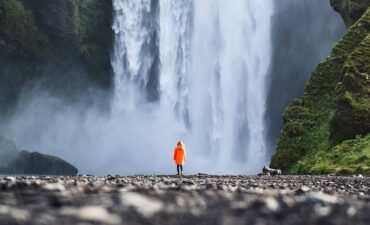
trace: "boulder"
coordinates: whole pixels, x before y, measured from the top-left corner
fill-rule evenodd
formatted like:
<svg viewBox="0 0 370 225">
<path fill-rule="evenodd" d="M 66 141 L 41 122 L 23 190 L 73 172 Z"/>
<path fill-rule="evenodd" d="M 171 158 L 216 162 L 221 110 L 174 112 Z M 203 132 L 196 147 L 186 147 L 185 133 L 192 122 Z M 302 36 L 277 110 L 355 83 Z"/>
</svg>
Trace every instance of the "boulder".
<svg viewBox="0 0 370 225">
<path fill-rule="evenodd" d="M 76 175 L 78 172 L 77 168 L 65 161 L 57 157 L 49 155 L 36 152 L 23 151 L 19 151 L 14 143 L 4 137 L 0 136 L 0 173 L 5 174 L 28 174 L 57 175 Z"/>
<path fill-rule="evenodd" d="M 31 174 L 54 175 L 71 175 L 69 176 L 77 175 L 78 171 L 76 167 L 65 161 L 57 157 L 49 155 L 36 152 L 29 152 L 25 150 L 20 152 L 13 162 L 10 163 L 8 167 L 8 172 L 18 174 Z"/>
<path fill-rule="evenodd" d="M 277 169 L 270 168 L 266 166 L 264 166 L 262 170 L 263 174 L 266 175 L 270 175 L 274 176 L 277 175 L 281 175 L 281 170 Z"/>
</svg>

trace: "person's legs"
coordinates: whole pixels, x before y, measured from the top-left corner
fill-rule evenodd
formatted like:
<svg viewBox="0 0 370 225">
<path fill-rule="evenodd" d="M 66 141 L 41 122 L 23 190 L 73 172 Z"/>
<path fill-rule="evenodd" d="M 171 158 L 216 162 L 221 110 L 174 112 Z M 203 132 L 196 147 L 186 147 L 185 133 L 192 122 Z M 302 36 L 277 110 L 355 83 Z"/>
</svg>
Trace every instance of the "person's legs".
<svg viewBox="0 0 370 225">
<path fill-rule="evenodd" d="M 180 165 L 181 176 L 183 173 L 183 165 Z"/>
<path fill-rule="evenodd" d="M 177 165 L 177 174 L 180 175 L 180 165 Z"/>
</svg>

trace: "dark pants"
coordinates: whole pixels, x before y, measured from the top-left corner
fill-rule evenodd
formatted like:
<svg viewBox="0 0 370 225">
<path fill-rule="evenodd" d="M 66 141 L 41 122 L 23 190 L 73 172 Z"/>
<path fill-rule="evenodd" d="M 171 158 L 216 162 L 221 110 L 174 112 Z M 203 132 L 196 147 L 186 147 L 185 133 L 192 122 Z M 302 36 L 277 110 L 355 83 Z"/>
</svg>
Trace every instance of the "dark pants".
<svg viewBox="0 0 370 225">
<path fill-rule="evenodd" d="M 177 171 L 178 175 L 182 175 L 183 167 L 182 165 L 177 165 Z"/>
</svg>

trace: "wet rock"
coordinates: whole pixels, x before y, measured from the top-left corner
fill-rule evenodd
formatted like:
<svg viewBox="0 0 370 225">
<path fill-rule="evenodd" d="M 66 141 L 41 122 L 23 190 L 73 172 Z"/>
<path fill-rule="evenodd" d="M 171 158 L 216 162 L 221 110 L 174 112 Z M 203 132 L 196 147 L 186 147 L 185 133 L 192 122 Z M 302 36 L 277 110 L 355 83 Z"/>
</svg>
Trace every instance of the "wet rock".
<svg viewBox="0 0 370 225">
<path fill-rule="evenodd" d="M 264 166 L 262 170 L 263 174 L 276 175 L 281 175 L 281 170 L 277 169 L 273 169 L 266 166 Z"/>
</svg>

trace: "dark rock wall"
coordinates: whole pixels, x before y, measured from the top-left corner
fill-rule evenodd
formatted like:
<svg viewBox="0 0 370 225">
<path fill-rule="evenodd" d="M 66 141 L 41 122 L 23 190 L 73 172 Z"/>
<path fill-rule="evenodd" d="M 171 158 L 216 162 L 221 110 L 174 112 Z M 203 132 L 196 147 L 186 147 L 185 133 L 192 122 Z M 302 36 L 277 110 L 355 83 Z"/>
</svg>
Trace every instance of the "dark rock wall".
<svg viewBox="0 0 370 225">
<path fill-rule="evenodd" d="M 334 10 L 340 13 L 340 14 L 348 28 L 349 27 L 355 23 L 362 15 L 367 9 L 370 5 L 370 1 L 368 0 L 330 0 L 330 3 Z"/>
</svg>

